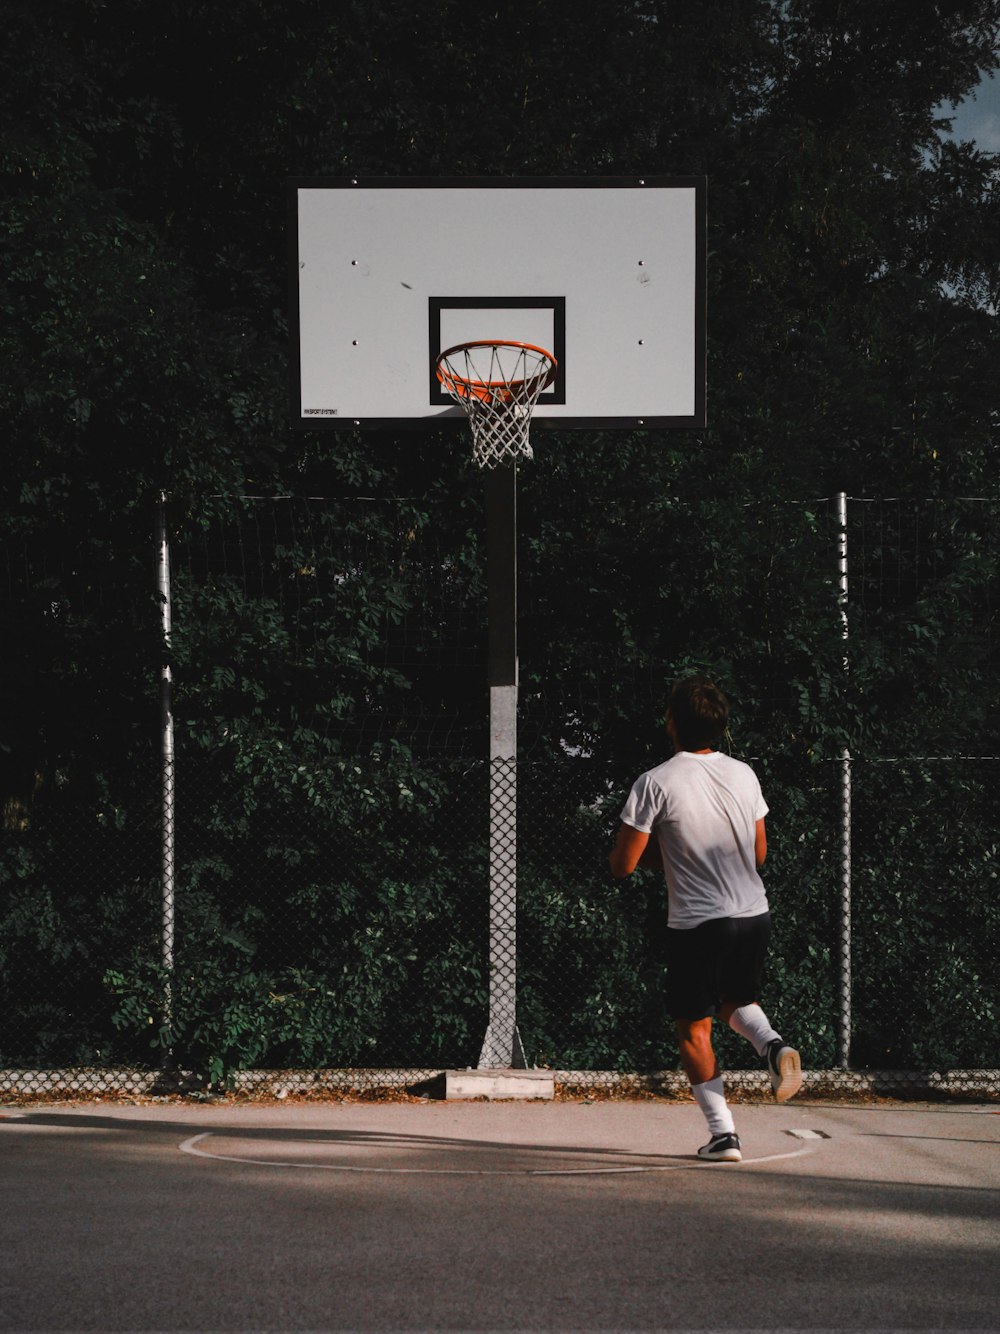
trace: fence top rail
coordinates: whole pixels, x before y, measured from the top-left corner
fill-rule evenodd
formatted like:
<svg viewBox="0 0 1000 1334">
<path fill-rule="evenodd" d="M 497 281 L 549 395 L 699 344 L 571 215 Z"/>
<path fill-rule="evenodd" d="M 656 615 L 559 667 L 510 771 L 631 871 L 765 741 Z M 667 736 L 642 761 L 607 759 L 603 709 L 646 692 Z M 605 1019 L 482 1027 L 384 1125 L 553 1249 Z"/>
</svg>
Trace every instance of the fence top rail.
<svg viewBox="0 0 1000 1334">
<path fill-rule="evenodd" d="M 895 757 L 885 756 L 870 756 L 852 754 L 845 756 L 832 756 L 824 758 L 824 762 L 842 763 L 844 759 L 856 762 L 874 764 L 904 764 L 950 762 L 995 762 L 1000 760 L 999 755 L 973 755 L 969 754 L 951 755 L 916 755 Z"/>
</svg>

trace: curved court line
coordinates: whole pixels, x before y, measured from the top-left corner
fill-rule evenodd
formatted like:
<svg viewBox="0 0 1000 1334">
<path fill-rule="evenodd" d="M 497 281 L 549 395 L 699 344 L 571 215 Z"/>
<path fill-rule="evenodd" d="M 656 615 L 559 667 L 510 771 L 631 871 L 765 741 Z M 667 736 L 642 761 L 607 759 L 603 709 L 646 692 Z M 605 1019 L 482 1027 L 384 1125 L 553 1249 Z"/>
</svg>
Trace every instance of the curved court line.
<svg viewBox="0 0 1000 1334">
<path fill-rule="evenodd" d="M 561 1176 L 634 1174 L 712 1168 L 752 1167 L 758 1164 L 799 1157 L 815 1152 L 815 1145 L 805 1145 L 794 1150 L 744 1161 L 739 1164 L 707 1161 L 697 1161 L 657 1165 L 560 1169 L 541 1168 L 512 1170 L 494 1169 L 370 1167 L 335 1164 L 288 1162 L 241 1157 L 210 1152 L 197 1146 L 200 1141 L 210 1138 L 215 1132 L 208 1131 L 188 1138 L 179 1145 L 180 1152 L 204 1159 L 246 1165 L 366 1174 L 480 1176 Z M 300 1141 L 314 1144 L 318 1141 Z"/>
</svg>

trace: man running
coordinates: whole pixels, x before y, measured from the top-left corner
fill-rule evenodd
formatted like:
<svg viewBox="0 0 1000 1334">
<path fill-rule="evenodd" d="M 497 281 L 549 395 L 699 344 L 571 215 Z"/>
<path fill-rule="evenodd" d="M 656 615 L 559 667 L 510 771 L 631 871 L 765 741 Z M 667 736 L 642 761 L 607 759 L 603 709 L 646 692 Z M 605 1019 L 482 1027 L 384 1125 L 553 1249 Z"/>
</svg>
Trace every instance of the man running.
<svg viewBox="0 0 1000 1334">
<path fill-rule="evenodd" d="M 631 788 L 610 860 L 613 875 L 624 879 L 639 866 L 664 870 L 668 899 L 668 1004 L 676 1023 L 681 1061 L 712 1138 L 697 1151 L 700 1157 L 718 1161 L 741 1161 L 741 1148 L 711 1040 L 712 1019 L 716 1015 L 747 1040 L 766 1061 L 775 1098 L 781 1103 L 796 1095 L 802 1083 L 800 1056 L 773 1028 L 756 999 L 771 929 L 768 902 L 759 871 L 766 857 L 765 804 L 756 774 L 749 766 L 715 749 L 727 727 L 729 707 L 725 695 L 708 679 L 697 677 L 676 683 L 670 697 L 665 727 L 676 751 L 671 759 L 642 775 Z"/>
</svg>

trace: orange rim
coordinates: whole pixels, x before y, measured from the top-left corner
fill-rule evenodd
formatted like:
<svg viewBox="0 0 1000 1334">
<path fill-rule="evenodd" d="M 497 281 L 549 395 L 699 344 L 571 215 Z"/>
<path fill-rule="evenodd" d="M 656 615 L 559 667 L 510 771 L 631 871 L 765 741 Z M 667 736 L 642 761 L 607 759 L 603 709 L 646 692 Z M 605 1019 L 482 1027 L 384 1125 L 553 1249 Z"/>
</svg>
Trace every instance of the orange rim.
<svg viewBox="0 0 1000 1334">
<path fill-rule="evenodd" d="M 538 392 L 543 391 L 552 382 L 557 370 L 557 361 L 548 350 L 536 345 L 515 340 L 477 340 L 459 344 L 444 350 L 438 355 L 435 368 L 437 377 L 445 389 L 462 397 L 474 397 L 484 402 L 495 396 L 513 402 L 517 390 L 529 385 L 534 389 L 538 381 L 542 381 Z M 451 356 L 477 347 L 484 348 L 512 347 L 533 352 L 548 361 L 549 365 L 532 376 L 514 380 L 484 380 L 462 376 L 442 365 L 445 360 Z"/>
</svg>

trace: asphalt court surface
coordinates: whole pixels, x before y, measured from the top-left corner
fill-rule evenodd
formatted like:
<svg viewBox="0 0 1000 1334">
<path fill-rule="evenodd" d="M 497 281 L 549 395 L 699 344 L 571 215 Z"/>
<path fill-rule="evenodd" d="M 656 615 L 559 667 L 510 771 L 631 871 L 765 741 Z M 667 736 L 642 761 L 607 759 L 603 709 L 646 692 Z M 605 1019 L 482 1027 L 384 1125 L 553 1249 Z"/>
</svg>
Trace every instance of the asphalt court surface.
<svg viewBox="0 0 1000 1334">
<path fill-rule="evenodd" d="M 982 1105 L 837 1105 L 800 1099 L 786 1104 L 734 1105 L 745 1156 L 742 1164 L 711 1164 L 695 1157 L 707 1134 L 696 1106 L 663 1102 L 214 1104 L 0 1106 L 0 1330 L 477 1330 L 1000 1329 L 1000 1106 Z"/>
</svg>

